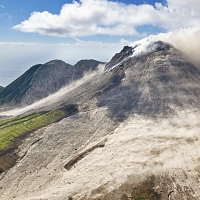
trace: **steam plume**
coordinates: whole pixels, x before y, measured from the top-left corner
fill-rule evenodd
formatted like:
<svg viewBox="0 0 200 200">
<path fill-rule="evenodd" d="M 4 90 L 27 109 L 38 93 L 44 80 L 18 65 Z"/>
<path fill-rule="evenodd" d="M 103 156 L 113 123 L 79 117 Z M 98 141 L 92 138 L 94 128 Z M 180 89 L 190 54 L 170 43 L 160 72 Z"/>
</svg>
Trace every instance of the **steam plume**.
<svg viewBox="0 0 200 200">
<path fill-rule="evenodd" d="M 199 52 L 200 46 L 200 29 L 198 28 L 189 28 L 187 29 L 182 29 L 172 32 L 170 32 L 166 34 L 159 34 L 157 37 L 161 40 L 167 42 L 171 44 L 176 48 L 178 49 L 187 56 L 190 61 L 199 68 L 200 68 L 200 56 Z"/>
</svg>

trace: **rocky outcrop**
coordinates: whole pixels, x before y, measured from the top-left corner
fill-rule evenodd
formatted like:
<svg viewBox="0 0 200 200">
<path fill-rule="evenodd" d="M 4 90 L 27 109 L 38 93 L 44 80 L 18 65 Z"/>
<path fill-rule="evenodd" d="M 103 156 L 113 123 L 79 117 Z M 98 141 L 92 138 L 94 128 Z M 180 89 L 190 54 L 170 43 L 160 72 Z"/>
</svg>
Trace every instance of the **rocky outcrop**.
<svg viewBox="0 0 200 200">
<path fill-rule="evenodd" d="M 64 168 L 68 170 L 69 170 L 79 161 L 89 154 L 89 153 L 98 148 L 103 148 L 105 145 L 105 141 L 101 141 L 103 142 L 100 142 L 97 144 L 87 149 L 71 158 L 67 163 L 68 164 L 65 164 Z"/>
</svg>

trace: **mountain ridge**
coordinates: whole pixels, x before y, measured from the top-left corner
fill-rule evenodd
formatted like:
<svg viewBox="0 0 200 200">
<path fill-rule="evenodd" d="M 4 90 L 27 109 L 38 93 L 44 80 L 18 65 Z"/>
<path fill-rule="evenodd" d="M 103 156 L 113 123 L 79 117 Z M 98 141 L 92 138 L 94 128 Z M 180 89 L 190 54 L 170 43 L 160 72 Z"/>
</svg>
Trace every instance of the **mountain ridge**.
<svg viewBox="0 0 200 200">
<path fill-rule="evenodd" d="M 54 93 L 67 84 L 68 84 L 83 77 L 84 74 L 89 71 L 96 70 L 97 66 L 103 63 L 98 61 L 92 60 L 83 60 L 78 63 L 74 66 L 68 64 L 60 60 L 53 60 L 43 64 L 35 65 L 28 70 L 22 75 L 17 79 L 3 89 L 0 95 L 0 105 L 15 106 L 25 106 L 33 103 L 53 93 Z"/>
<path fill-rule="evenodd" d="M 21 95 L 20 94 L 24 83 L 27 84 L 27 87 L 23 89 L 27 90 L 29 89 L 31 82 L 32 79 L 37 70 L 41 65 L 42 64 L 37 64 L 39 65 L 35 65 L 32 67 L 26 72 L 10 84 L 6 87 L 4 89 L 1 93 L 0 96 L 0 101 L 1 105 L 6 104 L 8 100 L 8 102 L 11 102 L 13 101 L 17 103 L 19 102 L 18 98 L 19 99 Z M 16 101 L 15 99 L 16 96 Z M 16 88 L 18 89 L 15 89 Z"/>
</svg>

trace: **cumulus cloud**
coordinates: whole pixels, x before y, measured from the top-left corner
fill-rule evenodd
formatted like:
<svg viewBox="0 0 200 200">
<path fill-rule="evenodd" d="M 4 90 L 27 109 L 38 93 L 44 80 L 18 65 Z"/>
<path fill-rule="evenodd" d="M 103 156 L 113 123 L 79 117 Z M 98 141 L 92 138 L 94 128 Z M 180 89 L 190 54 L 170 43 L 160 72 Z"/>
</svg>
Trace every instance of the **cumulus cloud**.
<svg viewBox="0 0 200 200">
<path fill-rule="evenodd" d="M 155 26 L 169 30 L 173 30 L 181 27 L 185 28 L 190 27 L 199 26 L 200 14 L 200 4 L 199 0 L 193 0 L 189 1 L 185 0 L 167 0 L 166 4 L 156 3 L 155 6 L 144 4 L 139 5 L 131 4 L 125 4 L 118 2 L 114 2 L 106 0 L 81 0 L 63 5 L 62 9 L 58 15 L 46 11 L 42 12 L 33 12 L 28 19 L 13 27 L 15 29 L 25 32 L 36 32 L 41 34 L 65 37 L 74 37 L 89 36 L 98 34 L 136 36 L 140 35 L 136 28 L 145 25 Z"/>
</svg>

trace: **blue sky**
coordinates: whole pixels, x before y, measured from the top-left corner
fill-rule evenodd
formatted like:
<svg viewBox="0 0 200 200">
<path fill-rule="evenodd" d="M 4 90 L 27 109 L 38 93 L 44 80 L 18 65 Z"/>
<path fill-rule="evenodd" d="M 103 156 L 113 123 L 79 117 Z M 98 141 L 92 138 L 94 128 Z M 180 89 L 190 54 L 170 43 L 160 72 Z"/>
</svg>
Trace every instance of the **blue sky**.
<svg viewBox="0 0 200 200">
<path fill-rule="evenodd" d="M 47 11 L 53 14 L 59 14 L 61 9 L 64 4 L 73 4 L 73 0 L 16 0 L 0 0 L 0 41 L 9 42 L 45 42 L 49 43 L 62 42 L 74 42 L 74 39 L 70 37 L 54 37 L 46 35 L 42 35 L 37 33 L 29 33 L 29 34 L 12 29 L 16 25 L 29 18 L 31 13 L 36 12 L 40 12 Z M 115 1 L 117 0 L 111 2 L 119 2 L 128 5 L 132 4 L 137 5 L 148 4 L 154 6 L 156 2 L 165 3 L 163 0 L 137 1 L 139 0 L 125 0 Z M 108 35 L 94 35 L 91 38 L 92 41 L 97 39 L 101 41 L 119 41 L 122 36 L 117 36 L 115 35 L 111 37 Z M 139 26 L 138 29 L 142 32 L 146 32 L 149 34 L 155 33 L 160 31 L 159 27 L 145 26 Z M 90 40 L 90 38 L 91 37 L 80 37 L 84 40 Z M 132 38 L 132 36 L 126 36 L 122 38 L 126 38 Z M 76 1 L 79 2 L 81 1 Z"/>
<path fill-rule="evenodd" d="M 44 63 L 53 59 L 61 59 L 70 64 L 74 64 L 81 59 L 88 59 L 92 58 L 103 61 L 108 61 L 114 54 L 122 49 L 124 45 L 130 44 L 134 41 L 139 40 L 152 34 L 156 34 L 163 32 L 173 31 L 182 28 L 199 27 L 200 14 L 200 4 L 199 0 L 148 0 L 144 1 L 132 0 L 81 0 L 77 1 L 65 0 L 0 0 L 0 85 L 6 86 L 33 65 L 39 63 Z"/>
</svg>

